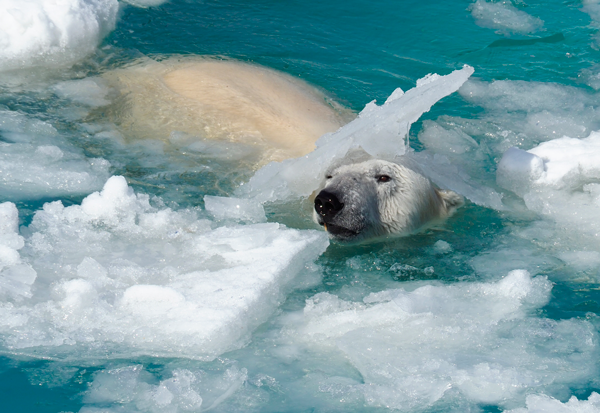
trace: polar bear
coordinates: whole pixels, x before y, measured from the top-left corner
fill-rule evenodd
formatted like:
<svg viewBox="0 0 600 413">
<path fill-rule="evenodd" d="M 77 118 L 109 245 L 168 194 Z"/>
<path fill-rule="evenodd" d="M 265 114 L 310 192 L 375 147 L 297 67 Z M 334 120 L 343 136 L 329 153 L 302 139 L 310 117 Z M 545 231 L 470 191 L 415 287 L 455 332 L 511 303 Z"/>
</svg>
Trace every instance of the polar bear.
<svg viewBox="0 0 600 413">
<path fill-rule="evenodd" d="M 439 189 L 427 178 L 404 165 L 379 159 L 369 159 L 338 165 L 332 165 L 326 172 L 325 180 L 314 201 L 313 217 L 316 223 L 322 225 L 333 240 L 357 242 L 376 237 L 391 235 L 406 235 L 414 232 L 427 225 L 448 217 L 464 203 L 463 197 L 452 191 Z"/>
<path fill-rule="evenodd" d="M 103 79 L 113 91 L 113 104 L 101 109 L 96 116 L 113 121 L 127 142 L 149 139 L 161 140 L 168 144 L 181 144 L 184 134 L 183 144 L 188 145 L 199 140 L 205 142 L 226 142 L 247 148 L 247 152 L 260 154 L 255 169 L 267 163 L 306 155 L 314 149 L 316 140 L 326 133 L 335 131 L 352 119 L 354 114 L 314 87 L 296 77 L 265 67 L 229 59 L 221 59 L 196 56 L 172 56 L 162 59 L 143 59 L 103 74 Z"/>
</svg>

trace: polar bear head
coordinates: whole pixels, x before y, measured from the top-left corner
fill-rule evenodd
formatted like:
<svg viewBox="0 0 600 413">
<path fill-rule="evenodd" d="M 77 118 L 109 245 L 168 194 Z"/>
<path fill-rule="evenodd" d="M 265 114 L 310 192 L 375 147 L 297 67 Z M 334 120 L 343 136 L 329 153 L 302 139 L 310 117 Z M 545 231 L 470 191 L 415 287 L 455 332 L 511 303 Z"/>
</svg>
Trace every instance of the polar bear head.
<svg viewBox="0 0 600 413">
<path fill-rule="evenodd" d="M 463 197 L 451 191 L 438 189 L 427 178 L 403 165 L 377 159 L 370 159 L 365 161 L 331 167 L 327 172 L 321 190 L 315 198 L 313 217 L 316 222 L 324 227 L 332 238 L 341 241 L 360 241 L 370 238 L 394 234 L 405 235 L 415 231 L 429 223 L 448 217 L 463 204 Z"/>
</svg>

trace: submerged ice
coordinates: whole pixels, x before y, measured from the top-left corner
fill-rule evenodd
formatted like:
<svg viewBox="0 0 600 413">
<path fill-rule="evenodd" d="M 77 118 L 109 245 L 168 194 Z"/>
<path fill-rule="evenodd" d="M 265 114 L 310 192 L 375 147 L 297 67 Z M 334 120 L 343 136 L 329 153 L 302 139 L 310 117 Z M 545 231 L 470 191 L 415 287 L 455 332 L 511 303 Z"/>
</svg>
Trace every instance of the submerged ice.
<svg viewBox="0 0 600 413">
<path fill-rule="evenodd" d="M 543 26 L 543 22 L 538 18 L 530 15 L 514 6 L 510 1 L 490 2 L 483 0 L 478 0 L 468 8 L 479 26 L 497 30 L 497 32 L 505 35 L 516 34 L 525 34 L 537 31 Z"/>
<path fill-rule="evenodd" d="M 82 151 L 71 144 L 49 123 L 36 119 L 32 119 L 20 112 L 0 110 L 0 189 L 5 200 L 16 200 L 31 199 L 69 195 L 84 195 L 100 188 L 109 176 L 110 163 L 103 158 L 88 158 L 83 155 Z"/>
</svg>

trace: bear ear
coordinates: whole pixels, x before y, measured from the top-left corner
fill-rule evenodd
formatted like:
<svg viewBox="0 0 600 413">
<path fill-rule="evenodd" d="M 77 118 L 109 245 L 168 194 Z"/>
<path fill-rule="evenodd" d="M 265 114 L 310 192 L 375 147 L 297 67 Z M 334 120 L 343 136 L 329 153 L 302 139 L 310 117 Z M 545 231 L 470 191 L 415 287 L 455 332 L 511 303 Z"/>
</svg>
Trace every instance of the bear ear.
<svg viewBox="0 0 600 413">
<path fill-rule="evenodd" d="M 446 209 L 448 215 L 451 215 L 458 208 L 464 205 L 464 198 L 460 195 L 452 191 L 448 190 L 439 190 L 438 188 L 437 192 L 443 202 Z"/>
</svg>

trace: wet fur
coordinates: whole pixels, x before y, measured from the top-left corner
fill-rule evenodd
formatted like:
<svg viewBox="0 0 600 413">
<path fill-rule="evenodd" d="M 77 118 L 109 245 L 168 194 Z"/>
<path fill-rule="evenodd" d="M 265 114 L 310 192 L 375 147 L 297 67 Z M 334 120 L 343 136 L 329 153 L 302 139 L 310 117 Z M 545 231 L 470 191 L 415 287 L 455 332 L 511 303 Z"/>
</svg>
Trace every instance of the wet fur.
<svg viewBox="0 0 600 413">
<path fill-rule="evenodd" d="M 342 241 L 357 241 L 389 235 L 404 235 L 412 233 L 431 223 L 447 218 L 464 203 L 463 198 L 454 192 L 439 189 L 427 178 L 404 165 L 376 159 L 371 159 L 332 167 L 326 172 L 326 178 L 321 188 L 335 194 L 344 205 L 343 209 L 327 222 L 314 210 L 313 215 L 314 221 L 327 227 L 332 238 Z M 379 182 L 377 178 L 384 175 L 391 179 L 387 182 Z"/>
</svg>

